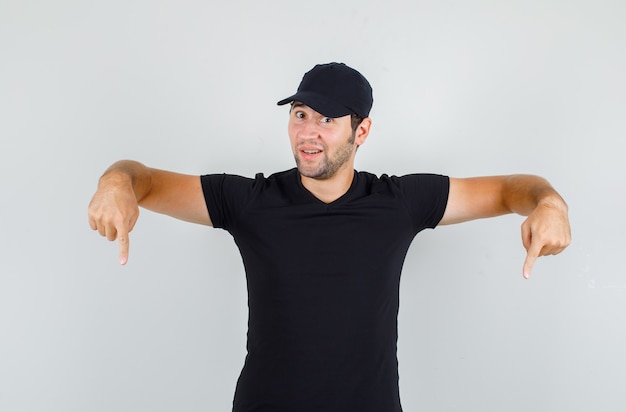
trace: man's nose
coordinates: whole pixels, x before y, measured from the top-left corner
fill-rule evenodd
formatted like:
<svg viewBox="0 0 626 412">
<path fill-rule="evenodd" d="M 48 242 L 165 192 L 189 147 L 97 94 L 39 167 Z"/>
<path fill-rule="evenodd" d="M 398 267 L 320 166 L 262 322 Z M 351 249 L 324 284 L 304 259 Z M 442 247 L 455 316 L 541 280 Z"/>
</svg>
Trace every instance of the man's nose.
<svg viewBox="0 0 626 412">
<path fill-rule="evenodd" d="M 320 135 L 319 130 L 319 124 L 313 119 L 307 119 L 302 125 L 299 133 L 300 137 L 308 139 L 319 138 Z"/>
</svg>

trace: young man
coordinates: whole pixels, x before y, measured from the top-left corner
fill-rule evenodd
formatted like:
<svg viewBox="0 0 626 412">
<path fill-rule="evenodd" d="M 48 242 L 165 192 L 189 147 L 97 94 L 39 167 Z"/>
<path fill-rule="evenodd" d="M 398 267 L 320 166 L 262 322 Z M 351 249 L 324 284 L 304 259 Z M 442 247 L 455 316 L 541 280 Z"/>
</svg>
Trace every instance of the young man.
<svg viewBox="0 0 626 412">
<path fill-rule="evenodd" d="M 538 256 L 560 253 L 571 241 L 566 203 L 545 179 L 536 176 L 519 175 L 458 179 L 430 174 L 379 177 L 353 169 L 356 149 L 366 141 L 371 125 L 372 90 L 367 80 L 357 71 L 341 63 L 319 64 L 305 74 L 296 94 L 278 102 L 291 105 L 288 132 L 297 168 L 265 177 L 259 173 L 254 179 L 230 175 L 191 176 L 150 168 L 133 161 L 118 161 L 103 174 L 89 207 L 89 225 L 110 240 L 119 240 L 121 264 L 128 260 L 129 236 L 138 216 L 138 206 L 184 220 L 229 230 L 240 250 L 246 270 L 249 304 L 248 354 L 236 388 L 233 411 L 386 411 L 400 411 L 396 350 L 399 278 L 405 255 L 414 236 L 425 228 L 511 213 L 528 216 L 522 226 L 522 242 L 527 251 L 522 274 L 527 279 Z"/>
</svg>

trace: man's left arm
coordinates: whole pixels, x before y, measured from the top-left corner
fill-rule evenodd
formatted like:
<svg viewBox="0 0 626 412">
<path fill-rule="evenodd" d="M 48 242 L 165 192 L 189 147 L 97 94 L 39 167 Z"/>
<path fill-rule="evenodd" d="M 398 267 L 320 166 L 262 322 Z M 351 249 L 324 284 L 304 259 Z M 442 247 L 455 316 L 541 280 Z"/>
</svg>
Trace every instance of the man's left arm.
<svg viewBox="0 0 626 412">
<path fill-rule="evenodd" d="M 558 254 L 569 245 L 571 238 L 567 204 L 548 181 L 538 176 L 528 175 L 501 176 L 466 178 L 450 178 L 450 188 L 448 201 L 441 225 L 453 224 L 471 220 L 498 216 L 510 213 L 516 213 L 527 217 L 522 226 L 522 241 L 527 253 L 523 268 L 523 276 L 528 279 L 536 259 L 540 256 Z"/>
</svg>

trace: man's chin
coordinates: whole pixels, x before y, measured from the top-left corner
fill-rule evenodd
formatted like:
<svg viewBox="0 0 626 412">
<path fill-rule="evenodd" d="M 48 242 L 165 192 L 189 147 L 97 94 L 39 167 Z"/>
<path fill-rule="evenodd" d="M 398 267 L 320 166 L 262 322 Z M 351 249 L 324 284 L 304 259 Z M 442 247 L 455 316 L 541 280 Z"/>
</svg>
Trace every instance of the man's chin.
<svg viewBox="0 0 626 412">
<path fill-rule="evenodd" d="M 297 165 L 298 170 L 301 176 L 308 178 L 320 180 L 325 180 L 332 177 L 328 175 L 327 171 L 323 170 L 308 168 L 304 167 L 300 165 Z"/>
<path fill-rule="evenodd" d="M 321 180 L 325 180 L 329 178 L 331 176 L 326 176 L 325 174 L 312 172 L 306 170 L 298 169 L 301 176 L 312 179 Z"/>
</svg>

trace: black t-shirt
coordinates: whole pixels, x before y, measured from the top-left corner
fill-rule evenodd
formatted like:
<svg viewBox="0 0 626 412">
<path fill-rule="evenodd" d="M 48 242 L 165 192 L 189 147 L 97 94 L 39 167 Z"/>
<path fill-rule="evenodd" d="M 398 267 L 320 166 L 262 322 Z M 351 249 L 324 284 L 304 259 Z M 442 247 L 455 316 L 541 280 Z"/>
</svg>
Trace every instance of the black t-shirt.
<svg viewBox="0 0 626 412">
<path fill-rule="evenodd" d="M 328 205 L 314 196 L 302 185 L 297 168 L 265 177 L 260 173 L 253 179 L 230 175 L 204 175 L 201 179 L 208 210 L 214 227 L 226 229 L 233 237 L 241 253 L 247 277 L 249 313 L 247 355 L 236 389 L 233 411 L 303 412 L 312 411 L 339 412 L 400 412 L 396 348 L 400 273 L 408 247 L 416 234 L 426 228 L 434 228 L 442 218 L 448 199 L 449 179 L 441 175 L 417 174 L 398 177 L 357 172 L 348 193 Z"/>
</svg>

